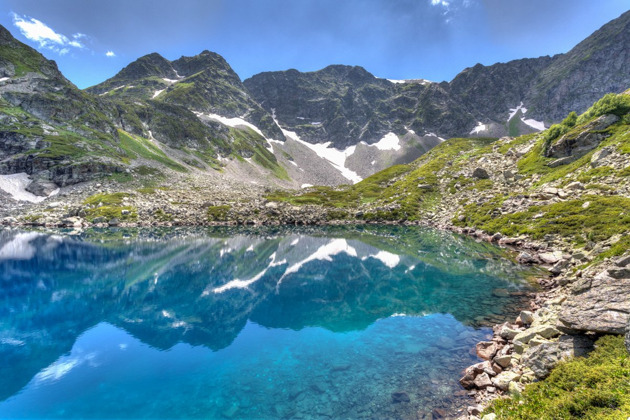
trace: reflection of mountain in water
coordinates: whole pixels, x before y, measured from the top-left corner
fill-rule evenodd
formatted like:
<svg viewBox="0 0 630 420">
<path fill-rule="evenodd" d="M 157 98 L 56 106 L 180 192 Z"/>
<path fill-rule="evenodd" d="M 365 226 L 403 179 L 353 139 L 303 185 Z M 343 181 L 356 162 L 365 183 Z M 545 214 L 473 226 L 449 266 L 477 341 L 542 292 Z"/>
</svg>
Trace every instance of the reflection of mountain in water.
<svg viewBox="0 0 630 420">
<path fill-rule="evenodd" d="M 4 399 L 16 392 L 36 374 L 70 349 L 78 336 L 87 329 L 103 321 L 122 327 L 141 340 L 155 347 L 165 349 L 181 341 L 217 350 L 229 346 L 249 320 L 270 328 L 302 329 L 306 326 L 319 326 L 334 331 L 364 329 L 376 320 L 400 313 L 415 315 L 440 312 L 450 313 L 462 323 L 473 324 L 477 318 L 504 311 L 513 299 L 495 296 L 494 289 L 520 289 L 524 284 L 507 278 L 521 278 L 519 270 L 495 248 L 446 233 L 412 228 L 364 228 L 269 231 L 254 234 L 250 231 L 233 232 L 228 230 L 172 232 L 170 238 L 156 238 L 153 232 L 127 232 L 136 237 L 102 242 L 92 239 L 96 234 L 68 237 L 30 232 L 0 231 L 0 370 L 0 398 Z"/>
</svg>

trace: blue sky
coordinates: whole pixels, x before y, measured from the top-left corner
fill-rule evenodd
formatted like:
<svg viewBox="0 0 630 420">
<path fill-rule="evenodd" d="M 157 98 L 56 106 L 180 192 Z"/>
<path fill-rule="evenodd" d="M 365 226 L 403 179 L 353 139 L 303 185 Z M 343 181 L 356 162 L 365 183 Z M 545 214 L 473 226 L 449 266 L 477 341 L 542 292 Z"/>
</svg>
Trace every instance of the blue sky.
<svg viewBox="0 0 630 420">
<path fill-rule="evenodd" d="M 64 74 L 79 87 L 83 88 L 103 81 L 140 56 L 156 51 L 171 60 L 207 49 L 222 54 L 242 79 L 260 72 L 295 68 L 302 71 L 314 71 L 331 64 L 361 65 L 376 76 L 393 79 L 423 78 L 436 81 L 451 80 L 458 72 L 477 63 L 488 65 L 520 58 L 554 54 L 566 52 L 604 24 L 630 9 L 629 0 L 281 0 L 106 0 L 3 0 L 0 6 L 0 22 L 20 40 L 36 48 L 47 57 L 56 61 Z"/>
</svg>

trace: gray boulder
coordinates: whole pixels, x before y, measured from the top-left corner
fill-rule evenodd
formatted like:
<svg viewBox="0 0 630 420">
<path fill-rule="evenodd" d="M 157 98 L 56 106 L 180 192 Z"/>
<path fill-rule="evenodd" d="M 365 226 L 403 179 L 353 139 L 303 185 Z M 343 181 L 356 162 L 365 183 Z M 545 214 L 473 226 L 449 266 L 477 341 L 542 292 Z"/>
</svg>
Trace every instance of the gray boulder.
<svg viewBox="0 0 630 420">
<path fill-rule="evenodd" d="M 478 179 L 489 179 L 490 177 L 488 173 L 484 168 L 479 167 L 475 169 L 472 174 L 472 177 Z"/>
<path fill-rule="evenodd" d="M 557 342 L 550 342 L 544 343 L 526 350 L 522 358 L 522 363 L 533 371 L 538 379 L 542 379 L 548 376 L 550 372 L 560 361 L 576 357 L 584 356 L 594 349 L 593 340 L 584 336 L 576 336 L 566 335 L 560 337 Z"/>
<path fill-rule="evenodd" d="M 584 278 L 573 284 L 570 294 L 560 309 L 559 318 L 559 325 L 571 330 L 588 331 L 610 334 L 624 334 L 630 321 L 630 279 L 624 277 L 618 271 L 625 270 L 624 268 L 613 273 L 616 278 L 612 277 L 608 271 L 604 271 L 593 277 Z"/>
<path fill-rule="evenodd" d="M 35 180 L 26 187 L 26 191 L 30 192 L 35 195 L 44 197 L 48 197 L 52 192 L 59 188 L 55 183 L 48 181 L 39 180 Z"/>
</svg>

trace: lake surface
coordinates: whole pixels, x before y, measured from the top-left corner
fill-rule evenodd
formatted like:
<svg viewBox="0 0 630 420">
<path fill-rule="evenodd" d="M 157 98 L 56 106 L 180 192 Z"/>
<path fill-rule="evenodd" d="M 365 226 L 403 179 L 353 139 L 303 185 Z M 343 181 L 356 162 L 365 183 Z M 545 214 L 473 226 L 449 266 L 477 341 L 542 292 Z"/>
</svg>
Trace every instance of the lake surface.
<svg viewBox="0 0 630 420">
<path fill-rule="evenodd" d="M 502 321 L 522 307 L 529 286 L 524 271 L 496 247 L 444 232 L 412 227 L 357 227 L 246 229 L 91 230 L 74 235 L 0 229 L 0 418 L 370 418 L 416 418 L 437 408 L 451 409 L 468 404 L 458 383 L 463 368 L 478 361 L 471 348 L 491 333 L 489 323 Z"/>
</svg>

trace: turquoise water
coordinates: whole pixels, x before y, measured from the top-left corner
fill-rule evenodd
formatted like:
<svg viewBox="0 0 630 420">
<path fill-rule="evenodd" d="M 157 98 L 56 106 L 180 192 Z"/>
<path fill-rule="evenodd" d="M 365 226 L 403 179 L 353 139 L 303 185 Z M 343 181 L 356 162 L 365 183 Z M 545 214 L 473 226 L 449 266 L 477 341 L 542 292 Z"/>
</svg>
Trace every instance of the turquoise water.
<svg viewBox="0 0 630 420">
<path fill-rule="evenodd" d="M 73 235 L 4 230 L 0 236 L 0 418 L 408 418 L 416 418 L 437 408 L 455 411 L 468 402 L 457 381 L 463 368 L 478 361 L 471 348 L 490 334 L 489 323 L 502 321 L 522 306 L 528 287 L 524 271 L 495 247 L 443 232 L 409 227 L 356 227 L 303 229 L 93 230 Z"/>
</svg>

